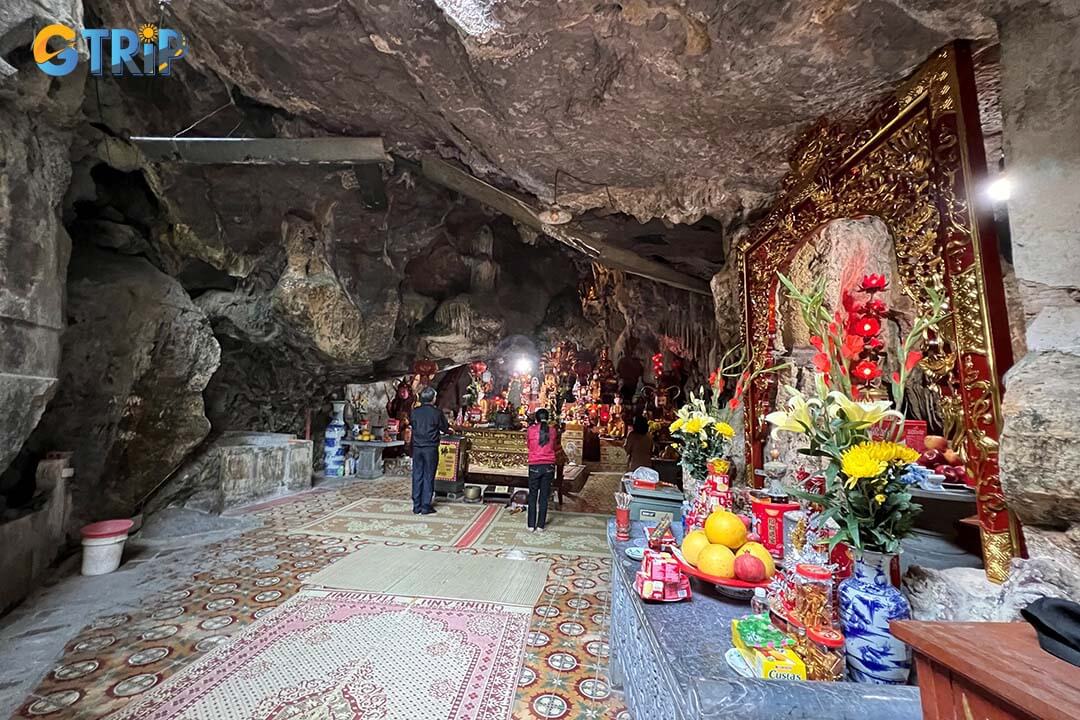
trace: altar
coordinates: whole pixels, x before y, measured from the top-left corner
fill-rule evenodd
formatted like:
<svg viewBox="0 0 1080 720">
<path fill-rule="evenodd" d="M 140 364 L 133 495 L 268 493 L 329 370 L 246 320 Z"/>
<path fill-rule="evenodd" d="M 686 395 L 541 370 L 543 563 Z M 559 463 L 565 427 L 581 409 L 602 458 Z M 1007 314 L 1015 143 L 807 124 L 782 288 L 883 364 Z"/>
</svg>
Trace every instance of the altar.
<svg viewBox="0 0 1080 720">
<path fill-rule="evenodd" d="M 464 458 L 462 465 L 467 482 L 483 485 L 492 485 L 528 489 L 528 450 L 524 430 L 506 430 L 482 428 L 469 428 L 462 431 L 464 442 Z M 552 490 L 559 508 L 563 501 L 564 482 L 574 487 L 581 487 L 588 475 L 586 466 L 565 462 L 557 463 L 555 480 Z"/>
<path fill-rule="evenodd" d="M 732 645 L 731 620 L 749 612 L 746 602 L 724 599 L 710 586 L 693 579 L 693 598 L 687 603 L 644 603 L 633 588 L 634 575 L 641 564 L 625 556 L 625 548 L 644 544 L 644 523 L 631 523 L 631 541 L 616 541 L 614 519 L 608 524 L 608 542 L 612 554 L 611 685 L 624 691 L 625 703 L 633 717 L 681 720 L 736 717 L 746 720 L 830 718 L 834 720 L 919 720 L 922 716 L 919 688 L 911 686 L 889 686 L 842 682 L 771 680 L 741 677 L 728 667 L 724 654 Z"/>
</svg>

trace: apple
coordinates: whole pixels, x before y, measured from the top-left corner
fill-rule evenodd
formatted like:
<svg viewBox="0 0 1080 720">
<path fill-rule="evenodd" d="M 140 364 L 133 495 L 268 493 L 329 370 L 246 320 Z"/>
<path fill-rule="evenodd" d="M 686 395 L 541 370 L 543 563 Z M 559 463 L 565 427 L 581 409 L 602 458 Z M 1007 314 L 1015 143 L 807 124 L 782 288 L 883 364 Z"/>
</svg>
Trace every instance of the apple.
<svg viewBox="0 0 1080 720">
<path fill-rule="evenodd" d="M 920 456 L 917 463 L 928 468 L 934 468 L 943 463 L 944 457 L 941 451 L 936 449 L 926 449 Z"/>
<path fill-rule="evenodd" d="M 749 553 L 743 553 L 736 556 L 734 564 L 734 569 L 735 577 L 746 582 L 761 582 L 765 580 L 767 571 L 764 564 L 761 560 Z"/>
<path fill-rule="evenodd" d="M 962 458 L 958 453 L 950 449 L 946 449 L 943 454 L 946 463 L 956 466 L 962 464 Z"/>
<path fill-rule="evenodd" d="M 943 436 L 937 435 L 927 435 L 924 439 L 924 448 L 927 450 L 933 450 L 944 451 L 947 447 L 947 441 Z"/>
<path fill-rule="evenodd" d="M 953 467 L 955 481 L 958 482 L 970 485 L 971 484 L 970 477 L 967 472 L 965 467 L 962 465 L 958 465 Z"/>
<path fill-rule="evenodd" d="M 945 478 L 945 482 L 956 482 L 956 471 L 954 466 L 942 464 L 935 467 L 934 470 L 935 474 L 943 475 Z"/>
</svg>

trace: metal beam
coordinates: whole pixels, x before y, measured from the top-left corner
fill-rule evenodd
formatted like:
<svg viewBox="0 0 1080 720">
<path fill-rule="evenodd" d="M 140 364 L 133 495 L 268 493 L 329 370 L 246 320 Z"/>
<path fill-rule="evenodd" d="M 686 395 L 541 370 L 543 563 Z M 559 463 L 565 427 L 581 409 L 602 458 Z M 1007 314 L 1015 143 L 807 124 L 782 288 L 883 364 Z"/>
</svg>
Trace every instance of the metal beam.
<svg viewBox="0 0 1080 720">
<path fill-rule="evenodd" d="M 355 164 L 389 162 L 389 157 L 385 151 L 381 137 L 264 138 L 148 137 L 143 136 L 130 139 L 150 161 L 205 164 Z"/>
<path fill-rule="evenodd" d="M 437 183 L 486 205 L 586 255 L 599 264 L 695 293 L 711 296 L 710 286 L 705 280 L 682 273 L 664 264 L 648 259 L 567 225 L 549 225 L 542 222 L 533 208 L 519 198 L 498 189 L 457 167 L 437 158 L 425 157 L 421 166 L 424 176 Z"/>
</svg>

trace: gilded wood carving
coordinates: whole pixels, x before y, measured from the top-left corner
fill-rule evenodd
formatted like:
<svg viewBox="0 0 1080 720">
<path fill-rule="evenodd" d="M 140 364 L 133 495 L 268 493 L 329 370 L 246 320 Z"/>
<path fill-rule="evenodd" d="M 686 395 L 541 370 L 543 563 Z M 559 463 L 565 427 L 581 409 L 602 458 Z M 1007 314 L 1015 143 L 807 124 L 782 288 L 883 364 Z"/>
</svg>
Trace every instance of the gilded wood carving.
<svg viewBox="0 0 1080 720">
<path fill-rule="evenodd" d="M 969 46 L 955 42 L 936 53 L 858 128 L 839 127 L 822 120 L 807 132 L 791 159 L 792 170 L 784 181 L 782 197 L 739 247 L 747 343 L 756 366 L 771 364 L 777 324 L 777 271 L 783 271 L 814 230 L 834 219 L 874 215 L 886 223 L 894 240 L 901 286 L 920 312 L 927 308 L 926 285 L 937 289 L 948 299 L 950 315 L 928 347 L 922 367 L 939 394 L 950 445 L 962 449 L 970 475 L 974 477 L 987 575 L 998 582 L 1007 576 L 1010 559 L 1022 550 L 1019 528 L 1005 506 L 998 473 L 998 436 L 1000 429 L 1000 374 L 1012 363 L 996 239 L 986 213 L 974 200 L 973 190 L 985 171 Z M 748 388 L 746 407 L 747 466 L 761 468 L 768 427 L 764 419 L 775 396 L 775 379 L 765 373 Z"/>
</svg>

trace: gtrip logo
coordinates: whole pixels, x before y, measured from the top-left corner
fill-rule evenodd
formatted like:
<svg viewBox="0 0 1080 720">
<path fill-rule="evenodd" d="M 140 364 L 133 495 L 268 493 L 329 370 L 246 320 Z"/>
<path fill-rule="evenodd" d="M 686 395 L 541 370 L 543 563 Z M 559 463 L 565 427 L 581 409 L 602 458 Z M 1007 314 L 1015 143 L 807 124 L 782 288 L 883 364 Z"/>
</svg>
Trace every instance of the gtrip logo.
<svg viewBox="0 0 1080 720">
<path fill-rule="evenodd" d="M 125 28 L 88 28 L 78 31 L 63 24 L 51 24 L 41 29 L 35 37 L 32 48 L 34 60 L 42 71 L 51 76 L 58 77 L 71 73 L 78 64 L 79 54 L 75 47 L 76 39 L 80 32 L 89 52 L 90 74 L 97 76 L 103 75 L 106 63 L 112 75 L 151 76 L 171 76 L 171 63 L 187 54 L 187 44 L 183 35 L 175 30 L 145 23 L 136 30 Z"/>
</svg>

